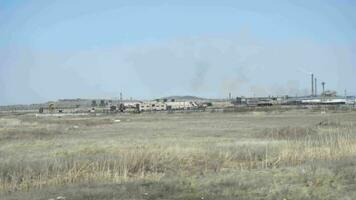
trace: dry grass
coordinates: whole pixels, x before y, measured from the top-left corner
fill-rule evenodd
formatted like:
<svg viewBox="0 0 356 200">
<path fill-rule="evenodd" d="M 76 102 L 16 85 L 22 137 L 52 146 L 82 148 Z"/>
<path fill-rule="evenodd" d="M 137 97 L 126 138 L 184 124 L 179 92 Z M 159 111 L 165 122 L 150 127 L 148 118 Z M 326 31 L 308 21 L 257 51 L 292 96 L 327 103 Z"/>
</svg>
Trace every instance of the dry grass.
<svg viewBox="0 0 356 200">
<path fill-rule="evenodd" d="M 98 153 L 90 152 L 83 150 L 76 154 L 50 160 L 22 162 L 13 161 L 0 164 L 1 177 L 0 181 L 2 191 L 9 191 L 28 190 L 32 188 L 39 188 L 50 185 L 63 185 L 73 183 L 88 183 L 98 181 L 122 182 L 130 178 L 135 178 L 148 176 L 152 176 L 160 177 L 167 173 L 194 174 L 203 174 L 211 171 L 216 172 L 220 172 L 225 169 L 236 169 L 243 170 L 260 168 L 260 169 L 281 167 L 279 165 L 288 166 L 296 166 L 312 160 L 338 160 L 356 154 L 356 140 L 347 135 L 336 133 L 332 135 L 326 135 L 311 139 L 309 138 L 295 140 L 291 139 L 281 146 L 270 146 L 267 144 L 261 147 L 245 148 L 237 147 L 228 149 L 224 148 L 205 149 L 202 151 L 197 151 L 185 152 L 179 149 L 165 149 L 165 147 L 156 147 L 144 146 L 124 151 Z"/>
<path fill-rule="evenodd" d="M 266 123 L 250 135 L 241 134 L 244 138 L 240 142 L 239 134 L 235 135 L 224 129 L 218 124 L 208 124 L 212 119 L 221 118 L 220 123 L 224 123 L 234 129 L 233 120 L 224 118 L 226 114 L 216 114 L 215 118 L 210 116 L 200 119 L 193 115 L 189 115 L 189 119 L 198 119 L 200 123 L 213 128 L 226 131 L 226 135 L 214 135 L 207 131 L 203 131 L 207 135 L 197 135 L 197 128 L 204 130 L 206 127 L 197 127 L 197 123 L 172 115 L 166 116 L 155 116 L 155 121 L 149 116 L 134 117 L 126 123 L 120 124 L 104 123 L 96 124 L 97 128 L 85 127 L 78 131 L 70 128 L 75 124 L 85 119 L 76 120 L 65 127 L 62 120 L 56 125 L 53 120 L 48 124 L 40 123 L 26 119 L 20 123 L 3 122 L 0 132 L 0 141 L 8 142 L 0 151 L 1 155 L 14 151 L 18 142 L 34 142 L 41 140 L 60 144 L 54 150 L 34 158 L 30 156 L 39 152 L 26 152 L 29 157 L 18 160 L 20 155 L 4 156 L 0 165 L 0 191 L 7 194 L 14 192 L 65 186 L 79 184 L 96 184 L 103 183 L 122 184 L 142 180 L 159 181 L 164 180 L 168 177 L 193 177 L 198 176 L 205 177 L 215 173 L 215 178 L 227 173 L 241 173 L 247 170 L 252 172 L 258 170 L 269 172 L 273 170 L 291 168 L 305 165 L 311 162 L 334 162 L 341 161 L 356 155 L 356 147 L 355 128 L 352 123 L 340 120 L 336 121 L 329 120 L 320 122 L 317 118 L 311 118 L 310 124 L 305 125 L 302 120 L 299 126 L 291 126 L 285 127 L 283 123 L 273 127 L 268 127 L 270 123 L 268 116 L 252 116 L 248 119 L 235 117 L 235 120 L 255 120 L 259 123 Z M 162 124 L 161 129 L 157 127 L 157 122 L 170 118 Z M 131 131 L 146 131 L 150 130 L 152 134 L 142 132 L 137 135 Z M 87 138 L 90 142 L 83 144 L 83 138 Z M 173 124 L 177 124 L 174 131 L 170 130 Z M 100 135 L 100 130 L 105 131 L 106 135 Z M 104 124 L 111 126 L 103 129 Z M 170 135 L 165 135 L 167 131 L 171 131 Z M 247 123 L 246 128 L 253 125 Z M 101 143 L 97 139 L 101 139 L 105 142 Z M 184 134 L 179 133 L 184 130 Z"/>
<path fill-rule="evenodd" d="M 290 165 L 295 165 L 303 163 L 307 161 L 314 160 L 341 160 L 347 157 L 356 155 L 356 139 L 349 134 L 337 133 L 323 135 L 312 139 L 307 139 L 299 141 L 289 141 L 286 145 L 282 150 L 280 154 L 280 160 Z"/>
<path fill-rule="evenodd" d="M 304 139 L 308 137 L 312 137 L 318 134 L 316 128 L 312 127 L 279 127 L 277 128 L 273 128 L 265 129 L 262 134 L 262 135 L 264 138 L 268 138 L 274 140 L 293 140 Z"/>
<path fill-rule="evenodd" d="M 45 128 L 40 128 L 24 129 L 20 130 L 16 129 L 11 128 L 13 129 L 4 129 L 1 131 L 0 140 L 9 140 L 28 139 L 48 139 L 48 138 L 57 136 L 63 134 L 67 133 L 66 131 L 58 128 L 51 129 Z"/>
</svg>

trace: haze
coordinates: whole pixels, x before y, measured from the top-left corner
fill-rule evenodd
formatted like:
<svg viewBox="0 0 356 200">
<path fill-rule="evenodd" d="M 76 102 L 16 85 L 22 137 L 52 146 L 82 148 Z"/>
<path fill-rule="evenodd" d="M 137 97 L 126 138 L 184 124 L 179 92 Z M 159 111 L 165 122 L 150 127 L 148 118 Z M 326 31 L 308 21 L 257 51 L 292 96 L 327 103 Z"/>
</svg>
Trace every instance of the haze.
<svg viewBox="0 0 356 200">
<path fill-rule="evenodd" d="M 122 90 L 125 98 L 148 99 L 171 95 L 191 95 L 216 98 L 225 98 L 230 91 L 233 96 L 296 95 L 309 94 L 309 75 L 301 71 L 313 72 L 320 82 L 325 80 L 328 89 L 334 90 L 343 95 L 345 88 L 350 95 L 356 95 L 355 75 L 356 71 L 356 2 L 351 0 L 317 1 L 226 1 L 113 1 L 20 1 L 0 0 L 0 105 L 41 102 L 63 98 L 116 98 Z"/>
</svg>

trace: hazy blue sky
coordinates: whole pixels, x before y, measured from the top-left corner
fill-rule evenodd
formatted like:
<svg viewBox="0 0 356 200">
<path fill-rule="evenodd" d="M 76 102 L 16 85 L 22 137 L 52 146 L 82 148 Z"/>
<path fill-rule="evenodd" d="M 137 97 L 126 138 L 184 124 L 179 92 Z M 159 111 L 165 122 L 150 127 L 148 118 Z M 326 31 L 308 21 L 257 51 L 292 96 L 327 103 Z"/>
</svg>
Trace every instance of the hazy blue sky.
<svg viewBox="0 0 356 200">
<path fill-rule="evenodd" d="M 343 93 L 345 87 L 349 94 L 356 94 L 356 0 L 319 0 L 272 1 L 183 0 L 177 1 L 117 0 L 107 1 L 63 0 L 54 1 L 46 0 L 27 1 L 17 0 L 0 0 L 0 104 L 31 103 L 64 98 L 84 98 L 117 97 L 122 90 L 125 97 L 142 98 L 152 98 L 170 95 L 193 95 L 209 97 L 227 97 L 229 90 L 234 95 L 301 95 L 309 93 L 309 75 L 300 71 L 314 72 L 320 81 L 327 82 L 327 88 Z"/>
</svg>

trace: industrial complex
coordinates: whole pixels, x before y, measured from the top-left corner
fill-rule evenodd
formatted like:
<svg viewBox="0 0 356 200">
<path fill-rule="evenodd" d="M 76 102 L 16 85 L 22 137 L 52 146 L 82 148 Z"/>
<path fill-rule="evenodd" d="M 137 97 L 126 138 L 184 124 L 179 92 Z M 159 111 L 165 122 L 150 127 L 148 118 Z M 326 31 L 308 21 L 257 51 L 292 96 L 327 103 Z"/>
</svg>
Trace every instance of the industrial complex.
<svg viewBox="0 0 356 200">
<path fill-rule="evenodd" d="M 279 96 L 257 97 L 246 97 L 240 96 L 233 99 L 230 92 L 228 99 L 212 99 L 200 98 L 193 96 L 180 96 L 161 98 L 153 100 L 131 100 L 124 99 L 122 93 L 120 93 L 120 98 L 115 100 L 109 99 L 61 99 L 53 102 L 49 102 L 41 104 L 22 105 L 10 106 L 0 106 L 1 111 L 12 112 L 17 112 L 21 111 L 28 112 L 32 111 L 41 114 L 89 114 L 104 113 L 108 114 L 119 113 L 163 112 L 194 111 L 239 111 L 248 109 L 269 108 L 273 109 L 284 108 L 331 108 L 346 107 L 351 109 L 355 108 L 355 96 L 346 96 L 346 89 L 344 96 L 337 95 L 335 91 L 325 89 L 326 82 L 321 82 L 322 90 L 319 94 L 318 89 L 317 78 L 311 73 L 311 86 L 310 95 L 302 96 Z"/>
</svg>

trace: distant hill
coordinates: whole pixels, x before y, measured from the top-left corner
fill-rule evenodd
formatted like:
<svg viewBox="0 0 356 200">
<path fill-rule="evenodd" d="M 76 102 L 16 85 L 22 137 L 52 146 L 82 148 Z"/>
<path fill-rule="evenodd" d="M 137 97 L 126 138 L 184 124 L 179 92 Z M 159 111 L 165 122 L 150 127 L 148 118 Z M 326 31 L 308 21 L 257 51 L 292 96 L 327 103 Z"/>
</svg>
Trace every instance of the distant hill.
<svg viewBox="0 0 356 200">
<path fill-rule="evenodd" d="M 159 99 L 167 99 L 169 100 L 174 99 L 180 101 L 203 101 L 208 99 L 204 98 L 203 98 L 195 96 L 191 96 L 187 95 L 188 96 L 173 96 L 163 97 Z"/>
</svg>

